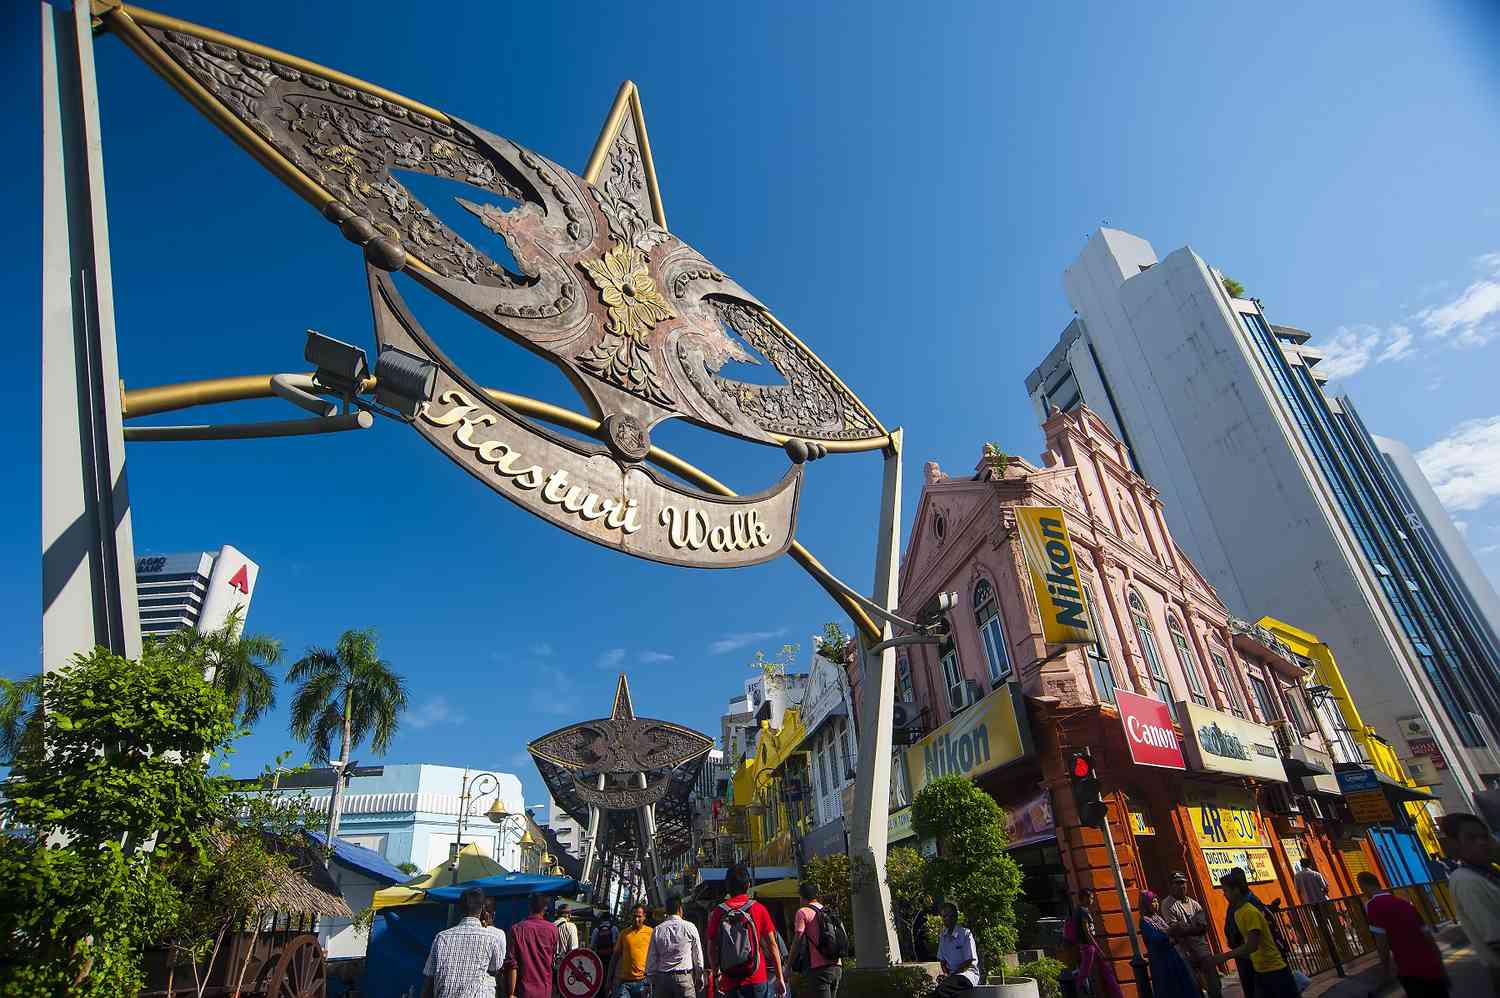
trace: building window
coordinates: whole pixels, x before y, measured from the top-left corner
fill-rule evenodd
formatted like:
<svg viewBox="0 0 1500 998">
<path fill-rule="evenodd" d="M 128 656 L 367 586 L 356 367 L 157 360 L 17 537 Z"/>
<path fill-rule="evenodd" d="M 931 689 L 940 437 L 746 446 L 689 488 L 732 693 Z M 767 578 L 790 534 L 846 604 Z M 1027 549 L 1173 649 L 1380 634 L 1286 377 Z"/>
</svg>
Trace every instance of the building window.
<svg viewBox="0 0 1500 998">
<path fill-rule="evenodd" d="M 941 664 L 948 695 L 950 711 L 956 713 L 964 701 L 963 692 L 964 677 L 960 665 L 955 645 L 950 640 L 939 646 Z"/>
<path fill-rule="evenodd" d="M 1283 687 L 1281 692 L 1287 708 L 1287 712 L 1291 721 L 1302 735 L 1310 735 L 1314 730 L 1308 719 L 1307 714 L 1302 705 L 1298 691 L 1294 689 Z"/>
<path fill-rule="evenodd" d="M 1085 649 L 1099 702 L 1115 703 L 1115 681 L 1109 657 L 1105 634 L 1099 622 L 1093 607 L 1094 600 L 1090 586 L 1084 582 L 1083 587 L 1086 608 L 1090 625 L 1096 640 Z"/>
<path fill-rule="evenodd" d="M 912 677 L 908 657 L 903 654 L 898 656 L 897 663 L 897 699 L 910 702 L 915 702 Z"/>
<path fill-rule="evenodd" d="M 1229 710 L 1235 717 L 1244 717 L 1244 711 L 1238 689 L 1228 668 L 1225 658 L 1218 651 L 1210 649 L 1210 655 Z"/>
<path fill-rule="evenodd" d="M 827 753 L 819 752 L 818 758 L 819 782 L 822 796 L 826 799 L 830 796 L 830 789 L 827 768 L 826 757 Z"/>
<path fill-rule="evenodd" d="M 1253 696 L 1265 722 L 1270 723 L 1281 718 L 1281 713 L 1268 686 L 1258 675 L 1247 675 Z"/>
<path fill-rule="evenodd" d="M 1006 643 L 993 588 L 987 580 L 982 579 L 976 584 L 973 595 L 973 601 L 976 624 L 985 649 L 991 683 L 999 684 L 1009 675 L 1011 668 L 1006 649 Z"/>
<path fill-rule="evenodd" d="M 852 771 L 855 762 L 851 740 L 851 729 L 845 721 L 841 720 L 839 727 L 839 735 L 843 748 L 843 754 L 846 761 L 846 774 Z"/>
<path fill-rule="evenodd" d="M 1198 666 L 1187 637 L 1177 619 L 1174 615 L 1168 614 L 1167 621 L 1169 634 L 1175 647 L 1179 662 L 1187 682 L 1192 700 L 1200 706 L 1208 706 L 1207 693 Z"/>
<path fill-rule="evenodd" d="M 1137 592 L 1129 591 L 1128 603 L 1143 655 L 1146 659 L 1156 698 L 1168 705 L 1174 720 L 1179 720 L 1170 685 L 1144 605 Z"/>
</svg>

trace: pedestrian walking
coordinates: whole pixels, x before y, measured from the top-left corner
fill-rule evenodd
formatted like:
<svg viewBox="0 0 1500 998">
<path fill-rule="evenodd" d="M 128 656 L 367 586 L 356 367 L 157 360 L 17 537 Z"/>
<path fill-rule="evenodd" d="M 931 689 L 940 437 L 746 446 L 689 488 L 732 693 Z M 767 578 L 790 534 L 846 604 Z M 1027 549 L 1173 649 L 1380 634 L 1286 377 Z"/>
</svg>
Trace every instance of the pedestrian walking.
<svg viewBox="0 0 1500 998">
<path fill-rule="evenodd" d="M 1171 892 L 1161 907 L 1172 937 L 1184 960 L 1197 977 L 1200 989 L 1210 998 L 1222 998 L 1222 982 L 1218 967 L 1212 961 L 1213 953 L 1208 940 L 1209 925 L 1206 912 L 1201 904 L 1188 893 L 1188 879 L 1184 872 L 1176 871 L 1170 877 Z"/>
<path fill-rule="evenodd" d="M 1500 995 L 1500 873 L 1494 865 L 1495 841 L 1484 822 L 1475 815 L 1464 813 L 1449 813 L 1439 820 L 1446 853 L 1459 864 L 1449 875 L 1448 882 L 1459 922 L 1479 959 L 1489 967 L 1495 992 Z"/>
<path fill-rule="evenodd" d="M 811 986 L 810 994 L 822 998 L 832 998 L 837 993 L 842 971 L 839 959 L 849 953 L 847 932 L 835 913 L 825 907 L 819 899 L 816 887 L 811 881 L 803 881 L 799 891 L 803 903 L 794 916 L 794 936 L 791 948 L 793 969 L 804 974 Z"/>
<path fill-rule="evenodd" d="M 1095 891 L 1090 885 L 1078 889 L 1076 904 L 1064 928 L 1064 940 L 1076 948 L 1078 959 L 1077 979 L 1080 987 L 1086 994 L 1106 998 L 1123 998 L 1123 993 L 1109 960 L 1099 947 L 1093 909 Z"/>
<path fill-rule="evenodd" d="M 696 926 L 684 918 L 682 897 L 675 895 L 666 900 L 666 918 L 653 930 L 646 960 L 646 972 L 651 984 L 651 998 L 695 998 L 703 988 L 704 961 L 701 940 Z"/>
<path fill-rule="evenodd" d="M 1328 901 L 1329 895 L 1326 878 L 1317 870 L 1315 862 L 1312 857 L 1302 857 L 1301 868 L 1294 876 L 1294 883 L 1302 903 L 1306 905 L 1322 905 Z"/>
<path fill-rule="evenodd" d="M 578 948 L 580 944 L 578 928 L 567 909 L 556 908 L 557 916 L 552 923 L 558 929 L 561 949 L 564 954 Z"/>
<path fill-rule="evenodd" d="M 1214 958 L 1218 965 L 1234 959 L 1239 967 L 1245 995 L 1249 998 L 1297 998 L 1299 992 L 1296 980 L 1274 937 L 1268 915 L 1260 905 L 1253 902 L 1247 876 L 1242 868 L 1234 867 L 1224 874 L 1219 883 L 1229 900 L 1229 910 L 1226 919 L 1226 934 L 1233 949 Z"/>
<path fill-rule="evenodd" d="M 603 965 L 606 969 L 611 966 L 613 953 L 619 934 L 611 916 L 606 913 L 595 928 L 591 937 L 591 947 L 600 958 Z"/>
<path fill-rule="evenodd" d="M 1139 928 L 1147 949 L 1153 995 L 1159 998 L 1199 998 L 1200 992 L 1196 977 L 1174 942 L 1169 924 L 1161 911 L 1160 900 L 1154 892 L 1145 890 L 1140 892 L 1138 903 L 1140 914 Z"/>
<path fill-rule="evenodd" d="M 607 978 L 611 983 L 613 998 L 645 998 L 647 991 L 647 957 L 654 929 L 646 923 L 647 908 L 643 903 L 637 903 L 632 909 L 633 925 L 620 934 Z"/>
<path fill-rule="evenodd" d="M 1371 895 L 1366 904 L 1367 923 L 1376 942 L 1383 972 L 1388 979 L 1394 975 L 1410 998 L 1448 998 L 1450 988 L 1437 945 L 1428 927 L 1412 904 L 1382 888 L 1374 874 L 1365 871 L 1358 874 L 1357 880 L 1362 891 Z"/>
<path fill-rule="evenodd" d="M 748 867 L 742 863 L 730 868 L 725 879 L 729 896 L 710 913 L 707 929 L 707 962 L 716 979 L 717 994 L 736 998 L 767 998 L 769 980 L 773 971 L 780 995 L 786 991 L 785 976 L 775 927 L 767 908 L 747 896 L 752 883 Z"/>
<path fill-rule="evenodd" d="M 554 971 L 560 948 L 559 930 L 545 917 L 549 899 L 544 895 L 533 895 L 530 900 L 530 914 L 509 929 L 509 951 L 505 971 L 505 993 L 508 998 L 552 998 Z"/>
<path fill-rule="evenodd" d="M 485 909 L 485 894 L 477 888 L 471 888 L 460 894 L 459 907 L 462 916 L 457 925 L 436 934 L 424 967 L 423 998 L 491 998 L 495 993 L 495 981 L 506 962 L 506 941 L 485 927 L 481 917 Z"/>
<path fill-rule="evenodd" d="M 947 998 L 975 988 L 981 981 L 976 941 L 967 927 L 958 924 L 958 910 L 951 902 L 942 904 L 941 913 L 945 928 L 939 938 L 939 960 L 942 971 L 934 994 L 935 998 Z"/>
</svg>

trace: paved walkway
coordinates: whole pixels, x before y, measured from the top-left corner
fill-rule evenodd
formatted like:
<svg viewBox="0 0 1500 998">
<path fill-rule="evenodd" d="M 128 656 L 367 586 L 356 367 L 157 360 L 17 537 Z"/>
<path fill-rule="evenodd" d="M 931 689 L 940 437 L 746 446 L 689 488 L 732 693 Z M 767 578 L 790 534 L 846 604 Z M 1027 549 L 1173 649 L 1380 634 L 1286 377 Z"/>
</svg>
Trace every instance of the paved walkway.
<svg viewBox="0 0 1500 998">
<path fill-rule="evenodd" d="M 1340 978 L 1330 971 L 1315 978 L 1301 998 L 1398 998 L 1405 993 L 1395 980 L 1387 982 L 1383 979 L 1377 955 L 1371 954 L 1345 964 L 1346 978 Z M 1491 977 L 1486 967 L 1479 962 L 1462 931 L 1454 925 L 1439 933 L 1438 940 L 1451 981 L 1453 998 L 1485 998 L 1494 994 Z M 1224 978 L 1224 998 L 1244 998 L 1237 979 L 1232 976 Z"/>
</svg>

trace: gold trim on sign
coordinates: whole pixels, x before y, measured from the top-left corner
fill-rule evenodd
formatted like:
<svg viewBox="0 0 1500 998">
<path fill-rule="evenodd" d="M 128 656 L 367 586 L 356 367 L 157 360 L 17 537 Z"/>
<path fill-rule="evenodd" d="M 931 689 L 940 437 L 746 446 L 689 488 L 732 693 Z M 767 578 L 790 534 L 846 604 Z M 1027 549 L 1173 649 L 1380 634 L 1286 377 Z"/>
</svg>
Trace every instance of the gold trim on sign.
<svg viewBox="0 0 1500 998">
<path fill-rule="evenodd" d="M 272 375 L 241 375 L 125 390 L 121 405 L 131 419 L 202 405 L 275 397 L 271 385 Z M 591 417 L 539 400 L 495 389 L 485 389 L 488 396 L 522 414 L 592 436 L 601 436 L 601 422 Z M 836 578 L 799 542 L 794 539 L 787 552 L 850 616 L 852 621 L 873 641 L 881 640 L 882 631 L 862 608 L 836 587 Z M 683 459 L 658 447 L 652 446 L 645 459 L 707 492 L 730 498 L 738 496 L 730 487 Z"/>
<path fill-rule="evenodd" d="M 665 230 L 668 228 L 646 127 L 644 113 L 637 86 L 630 80 L 626 80 L 621 85 L 581 177 L 592 186 L 596 186 L 609 150 L 618 136 L 626 114 L 630 114 L 639 141 L 648 194 L 655 222 Z"/>
</svg>

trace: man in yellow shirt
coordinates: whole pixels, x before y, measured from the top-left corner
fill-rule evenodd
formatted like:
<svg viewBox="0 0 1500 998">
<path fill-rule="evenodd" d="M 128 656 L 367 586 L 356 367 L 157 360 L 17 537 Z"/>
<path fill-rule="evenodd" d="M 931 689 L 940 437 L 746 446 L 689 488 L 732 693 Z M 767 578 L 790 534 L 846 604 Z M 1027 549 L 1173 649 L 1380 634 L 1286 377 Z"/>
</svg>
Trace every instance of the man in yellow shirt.
<svg viewBox="0 0 1500 998">
<path fill-rule="evenodd" d="M 1225 932 L 1234 948 L 1213 958 L 1213 963 L 1224 964 L 1232 960 L 1248 960 L 1252 973 L 1249 980 L 1244 980 L 1246 968 L 1241 963 L 1241 974 L 1246 994 L 1253 994 L 1255 998 L 1297 998 L 1299 993 L 1296 982 L 1283 954 L 1277 946 L 1267 914 L 1253 898 L 1244 869 L 1236 867 L 1228 871 L 1221 879 L 1219 885 L 1225 892 L 1230 904 Z"/>
<path fill-rule="evenodd" d="M 636 904 L 633 909 L 633 925 L 622 932 L 615 947 L 608 978 L 613 984 L 613 998 L 646 998 L 648 988 L 646 977 L 647 958 L 653 931 L 646 923 L 646 908 L 644 904 Z"/>
</svg>

